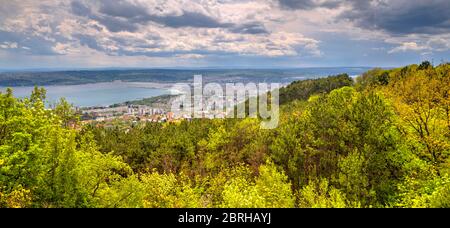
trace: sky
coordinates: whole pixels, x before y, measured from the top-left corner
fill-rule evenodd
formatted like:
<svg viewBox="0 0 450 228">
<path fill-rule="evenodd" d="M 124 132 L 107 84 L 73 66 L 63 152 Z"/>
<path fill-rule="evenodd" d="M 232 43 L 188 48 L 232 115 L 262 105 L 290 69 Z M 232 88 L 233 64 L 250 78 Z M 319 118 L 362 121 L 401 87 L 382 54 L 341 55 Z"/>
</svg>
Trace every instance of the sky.
<svg viewBox="0 0 450 228">
<path fill-rule="evenodd" d="M 450 61 L 450 0 L 234 0 L 39 0 L 0 0 L 0 69 L 52 68 L 153 67 L 216 67 L 231 68 L 235 67 L 268 68 L 362 66 L 377 67 L 394 67 L 429 60 L 436 64 Z"/>
</svg>

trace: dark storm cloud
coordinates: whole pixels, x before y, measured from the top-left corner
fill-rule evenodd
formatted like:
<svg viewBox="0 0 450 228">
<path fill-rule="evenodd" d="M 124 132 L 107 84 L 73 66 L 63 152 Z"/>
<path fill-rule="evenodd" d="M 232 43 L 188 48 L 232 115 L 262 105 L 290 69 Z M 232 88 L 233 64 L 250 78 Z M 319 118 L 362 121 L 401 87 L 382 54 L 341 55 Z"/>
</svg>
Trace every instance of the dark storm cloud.
<svg viewBox="0 0 450 228">
<path fill-rule="evenodd" d="M 313 2 L 312 0 L 279 0 L 280 5 L 282 8 L 289 9 L 308 9 L 315 8 L 316 6 Z"/>
<path fill-rule="evenodd" d="M 333 9 L 343 5 L 350 6 L 350 10 L 345 11 L 337 18 L 341 20 L 348 20 L 355 23 L 356 26 L 366 29 L 382 30 L 394 35 L 417 34 L 438 34 L 450 32 L 450 0 L 431 0 L 427 1 L 417 0 L 402 0 L 388 1 L 366 0 L 352 0 L 338 1 L 332 0 L 328 1 L 300 0 L 278 0 L 282 9 L 299 10 L 307 10 L 321 7 Z"/>
<path fill-rule="evenodd" d="M 109 30 L 112 32 L 116 32 L 125 31 L 134 32 L 138 30 L 138 25 L 135 23 L 131 23 L 125 18 L 115 17 L 107 15 L 102 15 L 100 14 L 98 15 L 91 11 L 92 10 L 82 3 L 78 1 L 73 1 L 72 0 L 71 5 L 72 12 L 76 15 L 88 18 L 97 21 L 102 24 Z"/>
<path fill-rule="evenodd" d="M 197 28 L 225 28 L 234 33 L 251 34 L 264 34 L 268 33 L 263 24 L 256 22 L 241 24 L 225 23 L 207 15 L 197 12 L 184 11 L 179 15 L 163 15 L 165 16 L 150 14 L 143 6 L 135 5 L 127 1 L 122 0 L 118 1 L 108 1 L 102 0 L 100 3 L 100 7 L 97 14 L 94 12 L 85 5 L 76 0 L 71 3 L 72 8 L 72 12 L 76 15 L 89 18 L 97 21 L 103 25 L 109 30 L 113 32 L 125 31 L 134 32 L 138 30 L 140 25 L 145 25 L 151 22 L 159 24 L 167 27 L 176 28 L 190 27 Z"/>
<path fill-rule="evenodd" d="M 149 20 L 149 16 L 145 8 L 137 5 L 135 5 L 127 1 L 121 0 L 112 1 L 108 0 L 101 0 L 100 3 L 100 7 L 99 12 L 103 14 L 115 17 L 120 17 L 124 18 L 137 20 L 140 19 L 143 21 L 147 21 Z"/>
<path fill-rule="evenodd" d="M 101 1 L 99 13 L 94 13 L 85 5 L 77 1 L 73 1 L 71 4 L 73 13 L 79 16 L 86 17 L 99 22 L 105 26 L 109 30 L 113 32 L 125 31 L 134 32 L 138 29 L 139 25 L 144 25 L 150 22 L 154 22 L 167 27 L 178 28 L 184 27 L 207 28 L 227 28 L 233 26 L 231 23 L 222 23 L 211 17 L 200 13 L 185 11 L 180 15 L 170 15 L 162 16 L 149 14 L 144 7 L 132 4 L 126 1 Z"/>
<path fill-rule="evenodd" d="M 181 15 L 172 15 L 162 16 L 149 14 L 144 7 L 132 4 L 132 3 L 123 0 L 119 1 L 109 1 L 101 0 L 101 6 L 99 12 L 105 15 L 127 19 L 129 22 L 134 23 L 144 24 L 148 22 L 152 21 L 165 26 L 174 28 L 187 27 L 210 28 L 229 27 L 232 25 L 228 23 L 222 23 L 213 18 L 203 14 L 195 12 L 183 11 Z"/>
<path fill-rule="evenodd" d="M 399 35 L 410 34 L 438 34 L 450 32 L 450 0 L 444 0 L 417 1 L 413 0 L 400 0 L 389 3 L 375 5 L 371 5 L 369 1 L 356 1 L 354 0 L 349 2 L 352 4 L 352 9 L 343 13 L 340 18 L 349 20 L 355 22 L 356 25 L 362 28 L 375 29 L 380 29 L 390 33 Z"/>
<path fill-rule="evenodd" d="M 208 28 L 225 28 L 233 26 L 229 23 L 223 23 L 219 22 L 215 19 L 206 15 L 200 13 L 184 11 L 182 15 L 176 16 L 152 16 L 152 20 L 157 23 L 170 27 L 176 28 L 185 27 Z"/>
</svg>

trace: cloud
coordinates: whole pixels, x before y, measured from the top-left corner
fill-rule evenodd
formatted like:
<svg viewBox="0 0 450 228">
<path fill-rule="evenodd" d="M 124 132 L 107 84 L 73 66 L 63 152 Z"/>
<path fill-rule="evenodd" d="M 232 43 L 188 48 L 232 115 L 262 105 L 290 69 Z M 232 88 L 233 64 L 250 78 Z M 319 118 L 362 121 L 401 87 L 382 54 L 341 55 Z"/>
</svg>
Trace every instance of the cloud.
<svg viewBox="0 0 450 228">
<path fill-rule="evenodd" d="M 88 33 L 79 31 L 73 36 L 78 39 L 81 45 L 113 55 L 169 56 L 172 51 L 173 56 L 190 54 L 204 53 L 203 55 L 222 53 L 234 53 L 240 55 L 251 55 L 272 56 L 295 55 L 299 53 L 306 55 L 311 54 L 316 55 L 320 52 L 317 44 L 311 44 L 314 38 L 305 42 L 305 37 L 300 34 L 291 33 L 281 37 L 267 29 L 265 25 L 267 21 L 259 16 L 260 11 L 251 11 L 255 8 L 259 10 L 263 9 L 270 10 L 268 7 L 254 7 L 253 3 L 248 5 L 235 1 L 226 2 L 218 1 L 208 8 L 203 3 L 197 5 L 195 1 L 188 5 L 182 1 L 174 0 L 167 2 L 150 2 L 123 0 L 113 2 L 101 0 L 94 5 L 91 0 L 89 7 L 80 1 L 71 1 L 71 11 L 87 24 L 91 21 L 91 27 L 98 24 L 114 34 L 105 33 L 100 29 L 92 30 Z M 239 12 L 239 7 L 244 8 Z"/>
<path fill-rule="evenodd" d="M 229 30 L 232 31 L 230 32 L 245 34 L 266 34 L 270 33 L 268 31 L 263 24 L 255 22 L 251 22 L 253 23 L 249 23 L 235 26 Z"/>
<path fill-rule="evenodd" d="M 112 32 L 119 32 L 124 31 L 135 32 L 140 25 L 146 25 L 151 22 L 159 24 L 163 26 L 175 28 L 189 27 L 200 28 L 225 28 L 234 26 L 230 23 L 223 23 L 212 17 L 199 12 L 195 12 L 183 10 L 182 9 L 180 14 L 168 15 L 160 15 L 148 13 L 151 10 L 146 10 L 146 6 L 132 3 L 124 0 L 110 1 L 101 0 L 98 12 L 91 11 L 89 7 L 78 1 L 72 1 L 71 5 L 73 13 L 99 22 L 108 28 Z"/>
<path fill-rule="evenodd" d="M 304 10 L 316 8 L 320 7 L 327 8 L 334 8 L 338 7 L 341 3 L 343 1 L 333 0 L 279 0 L 279 2 L 280 6 L 284 9 L 295 10 L 300 9 Z"/>
<path fill-rule="evenodd" d="M 399 52 L 414 51 L 422 51 L 428 49 L 427 47 L 423 46 L 419 46 L 417 43 L 413 42 L 404 42 L 406 43 L 402 43 L 401 45 L 390 50 L 388 53 L 391 54 Z"/>
<path fill-rule="evenodd" d="M 98 44 L 96 38 L 92 36 L 79 34 L 75 34 L 74 37 L 76 37 L 81 45 L 86 46 L 92 49 L 101 51 L 105 51 L 105 50 L 102 46 Z"/>
<path fill-rule="evenodd" d="M 215 19 L 206 15 L 197 12 L 193 12 L 183 11 L 182 15 L 166 16 L 151 16 L 151 20 L 162 25 L 174 28 L 186 27 L 205 28 L 223 28 L 230 27 L 233 25 L 230 23 L 222 23 Z"/>
<path fill-rule="evenodd" d="M 449 0 L 432 0 L 428 1 L 410 0 L 238 0 L 79 0 L 10 0 L 0 4 L 0 52 L 4 53 L 31 56 L 54 56 L 61 59 L 85 58 L 91 54 L 99 58 L 119 60 L 128 58 L 134 61 L 140 57 L 144 59 L 166 59 L 176 64 L 178 60 L 206 63 L 212 61 L 220 62 L 221 58 L 227 58 L 239 64 L 250 59 L 263 59 L 280 63 L 286 60 L 296 64 L 304 60 L 321 62 L 324 58 L 342 62 L 350 59 L 351 48 L 364 53 L 371 53 L 379 58 L 385 57 L 412 56 L 427 52 L 434 53 L 439 52 L 443 55 L 450 50 Z M 349 50 L 348 54 L 342 54 L 342 50 Z M 338 57 L 348 55 L 346 60 Z"/>
<path fill-rule="evenodd" d="M 390 34 L 396 35 L 419 34 L 442 34 L 450 32 L 450 1 L 446 0 L 432 0 L 428 1 L 414 0 L 407 0 L 367 1 L 351 0 L 346 2 L 350 7 L 340 15 L 340 19 L 345 19 L 350 21 L 360 28 L 382 30 Z"/>
<path fill-rule="evenodd" d="M 105 26 L 109 31 L 114 32 L 118 32 L 125 31 L 134 32 L 138 30 L 138 24 L 129 21 L 125 18 L 117 17 L 106 15 L 97 14 L 92 11 L 89 7 L 78 1 L 71 1 L 71 7 L 72 11 L 75 15 L 85 17 L 89 19 L 97 21 L 101 24 Z"/>
<path fill-rule="evenodd" d="M 0 48 L 7 49 L 13 49 L 18 48 L 18 44 L 15 42 L 3 42 L 3 44 L 0 43 Z"/>
<path fill-rule="evenodd" d="M 205 58 L 205 56 L 200 54 L 179 54 L 175 55 L 176 58 L 187 59 L 201 59 Z"/>
<path fill-rule="evenodd" d="M 446 0 L 431 0 L 427 1 L 417 0 L 344 0 L 340 1 L 332 0 L 278 0 L 280 7 L 284 9 L 297 10 L 310 10 L 318 8 L 336 9 L 343 8 L 347 9 L 341 12 L 335 20 L 345 20 L 353 23 L 357 27 L 368 30 L 381 30 L 393 35 L 422 34 L 444 34 L 450 32 L 450 1 Z"/>
<path fill-rule="evenodd" d="M 414 0 L 348 0 L 338 1 L 316 0 L 278 0 L 281 9 L 298 10 L 297 15 L 306 14 L 312 14 L 316 25 L 331 34 L 336 33 L 341 33 L 346 34 L 354 40 L 361 40 L 384 41 L 386 46 L 385 49 L 388 54 L 404 52 L 418 52 L 422 51 L 433 52 L 437 51 L 441 52 L 450 50 L 449 41 L 445 41 L 450 37 L 450 1 L 446 0 L 432 0 L 428 1 Z M 314 16 L 325 13 L 331 17 L 333 21 L 322 20 Z M 396 47 L 388 49 L 393 43 Z"/>
<path fill-rule="evenodd" d="M 431 49 L 435 51 L 445 51 L 450 49 L 450 34 L 448 35 L 440 36 L 436 36 L 429 39 L 428 38 L 427 45 Z"/>
<path fill-rule="evenodd" d="M 78 1 L 72 1 L 71 3 L 71 7 L 72 11 L 75 15 L 88 17 L 92 17 L 92 13 L 90 9 L 85 5 L 82 3 Z"/>
<path fill-rule="evenodd" d="M 52 50 L 56 53 L 62 55 L 66 55 L 73 51 L 70 44 L 66 44 L 57 42 L 55 45 L 56 46 L 53 46 Z"/>
<path fill-rule="evenodd" d="M 0 40 L 1 48 L 10 50 L 11 51 L 15 51 L 20 52 L 37 55 L 56 55 L 59 53 L 54 51 L 53 46 L 54 48 L 54 42 L 43 37 L 37 35 L 27 34 L 25 35 L 21 33 L 10 31 L 0 30 Z M 28 48 L 32 46 L 34 48 Z"/>
<path fill-rule="evenodd" d="M 124 18 L 131 19 L 136 22 L 137 21 L 148 21 L 149 19 L 148 20 L 149 15 L 145 7 L 137 5 L 127 1 L 121 0 L 109 1 L 111 0 L 101 0 L 100 3 L 99 13 L 106 15 L 108 15 L 114 17 L 119 17 Z M 76 2 L 78 1 L 73 1 Z"/>
<path fill-rule="evenodd" d="M 71 5 L 73 13 L 79 16 L 86 17 L 99 22 L 112 32 L 119 32 L 124 31 L 135 32 L 140 26 L 155 23 L 165 27 L 176 28 L 190 27 L 197 28 L 227 28 L 233 33 L 256 34 L 267 33 L 266 29 L 262 23 L 253 21 L 248 23 L 241 24 L 229 22 L 223 22 L 219 19 L 205 13 L 185 10 L 180 7 L 163 14 L 151 13 L 154 9 L 149 8 L 145 5 L 132 3 L 124 0 L 110 1 L 101 0 L 98 12 L 90 10 L 96 7 L 89 7 L 78 1 L 72 1 Z"/>
</svg>

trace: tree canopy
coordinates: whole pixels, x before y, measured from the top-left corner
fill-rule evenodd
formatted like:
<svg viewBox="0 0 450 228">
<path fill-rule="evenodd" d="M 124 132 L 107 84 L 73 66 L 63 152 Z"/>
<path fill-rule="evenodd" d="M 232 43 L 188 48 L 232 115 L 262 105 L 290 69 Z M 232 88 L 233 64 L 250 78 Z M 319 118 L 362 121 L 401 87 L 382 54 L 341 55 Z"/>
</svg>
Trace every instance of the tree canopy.
<svg viewBox="0 0 450 228">
<path fill-rule="evenodd" d="M 354 80 L 347 75 L 332 76 L 327 78 L 295 82 L 280 90 L 281 112 L 279 128 L 271 130 L 260 129 L 259 119 L 200 119 L 170 123 L 150 123 L 118 127 L 105 127 L 90 125 L 74 128 L 79 122 L 78 116 L 64 98 L 52 109 L 45 108 L 45 90 L 36 87 L 29 98 L 17 99 L 10 89 L 0 95 L 0 207 L 250 207 L 450 207 L 450 64 L 435 66 L 425 63 L 387 70 L 373 69 Z"/>
</svg>

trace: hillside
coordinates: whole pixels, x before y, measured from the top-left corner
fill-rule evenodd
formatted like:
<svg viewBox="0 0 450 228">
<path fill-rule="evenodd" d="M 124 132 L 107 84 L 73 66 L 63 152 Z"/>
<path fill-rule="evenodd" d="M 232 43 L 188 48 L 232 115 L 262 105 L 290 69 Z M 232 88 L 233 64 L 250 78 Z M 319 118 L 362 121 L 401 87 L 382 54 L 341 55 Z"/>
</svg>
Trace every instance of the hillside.
<svg viewBox="0 0 450 228">
<path fill-rule="evenodd" d="M 9 92 L 0 96 L 0 207 L 277 207 L 450 207 L 450 64 L 435 66 L 425 62 L 419 65 L 413 65 L 388 70 L 376 69 L 368 71 L 353 83 L 347 75 L 340 75 L 324 79 L 295 82 L 280 91 L 282 102 L 280 125 L 274 130 L 260 130 L 258 119 L 200 119 L 171 123 L 151 123 L 123 128 L 104 128 L 90 124 L 74 130 L 69 123 L 77 122 L 77 116 L 64 102 L 52 110 L 46 110 L 42 102 L 46 91 L 36 89 L 29 99 L 17 100 Z"/>
</svg>

